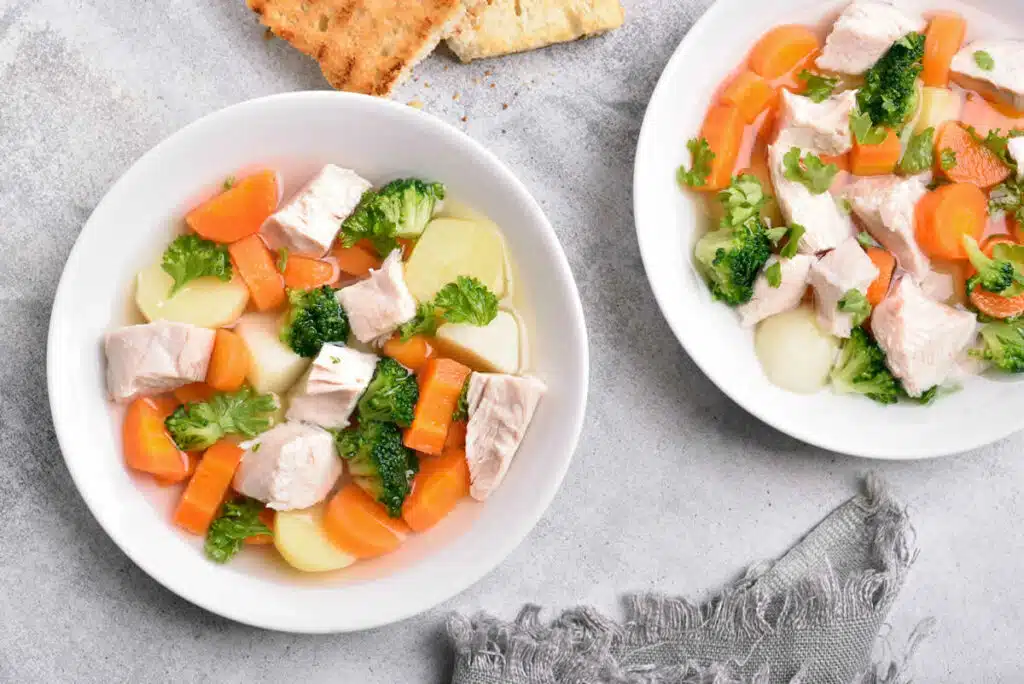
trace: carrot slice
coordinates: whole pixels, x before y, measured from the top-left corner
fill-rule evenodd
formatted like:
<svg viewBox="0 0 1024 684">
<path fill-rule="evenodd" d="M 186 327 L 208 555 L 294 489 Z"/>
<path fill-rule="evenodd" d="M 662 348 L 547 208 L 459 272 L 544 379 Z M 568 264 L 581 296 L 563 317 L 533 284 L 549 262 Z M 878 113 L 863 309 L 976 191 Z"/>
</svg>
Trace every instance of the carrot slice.
<svg viewBox="0 0 1024 684">
<path fill-rule="evenodd" d="M 421 335 L 414 336 L 403 342 L 400 336 L 396 335 L 388 340 L 383 346 L 382 350 L 385 355 L 397 361 L 402 365 L 415 372 L 419 371 L 433 354 L 433 349 L 425 337 Z"/>
<path fill-rule="evenodd" d="M 722 95 L 722 100 L 725 104 L 732 105 L 738 108 L 746 123 L 751 124 L 768 108 L 773 104 L 777 96 L 776 90 L 762 77 L 750 70 L 741 73 L 728 85 Z"/>
<path fill-rule="evenodd" d="M 1011 297 L 1005 297 L 999 294 L 984 290 L 977 285 L 970 295 L 970 302 L 978 311 L 992 318 L 999 319 L 1008 319 L 1024 314 L 1024 294 Z"/>
<path fill-rule="evenodd" d="M 411 531 L 401 519 L 391 518 L 384 507 L 374 500 L 357 485 L 350 483 L 344 487 L 331 499 L 326 508 L 323 519 L 324 530 L 329 540 L 342 550 L 358 558 L 371 558 L 389 553 L 397 549 Z"/>
<path fill-rule="evenodd" d="M 422 532 L 434 526 L 450 513 L 462 499 L 470 494 L 470 474 L 465 452 L 462 448 L 447 449 L 440 455 L 422 459 L 420 470 L 413 483 L 413 490 L 403 503 L 402 518 L 414 532 Z"/>
<path fill-rule="evenodd" d="M 471 372 L 470 368 L 453 360 L 435 358 L 427 361 L 419 375 L 420 385 L 420 397 L 415 409 L 412 425 L 405 432 L 403 443 L 409 448 L 428 454 L 440 454 L 443 449 L 453 414 L 463 387 Z"/>
<path fill-rule="evenodd" d="M 173 394 L 179 405 L 207 401 L 215 394 L 215 390 L 209 385 L 203 382 L 198 382 L 182 386 L 174 390 Z"/>
<path fill-rule="evenodd" d="M 949 80 L 950 68 L 953 57 L 959 52 L 966 34 L 967 23 L 959 14 L 944 12 L 934 16 L 929 24 L 926 35 L 922 77 L 925 86 L 938 87 L 947 87 Z"/>
<path fill-rule="evenodd" d="M 979 241 L 984 233 L 987 217 L 987 198 L 983 191 L 973 184 L 959 183 L 941 187 L 925 196 L 916 206 L 916 224 L 915 233 L 919 244 L 928 255 L 936 259 L 957 260 L 967 260 L 967 255 L 963 245 L 963 239 L 966 234 Z"/>
<path fill-rule="evenodd" d="M 258 235 L 251 235 L 230 245 L 228 249 L 235 266 L 249 289 L 253 303 L 261 311 L 273 310 L 282 306 L 287 301 L 283 279 L 275 264 L 272 254 Z"/>
<path fill-rule="evenodd" d="M 341 271 L 355 277 L 364 277 L 369 275 L 371 269 L 377 269 L 381 267 L 382 261 L 373 248 L 360 241 L 352 247 L 335 246 L 332 253 Z"/>
<path fill-rule="evenodd" d="M 783 25 L 770 30 L 757 43 L 750 54 L 749 62 L 752 70 L 759 75 L 770 80 L 780 78 L 789 72 L 806 57 L 820 47 L 819 41 L 816 35 L 806 27 L 797 25 Z"/>
<path fill-rule="evenodd" d="M 937 160 L 941 159 L 944 152 L 951 150 L 955 155 L 955 163 L 951 168 L 942 170 L 948 178 L 956 183 L 972 183 L 981 188 L 988 188 L 1000 183 L 1010 175 L 1011 171 L 996 154 L 976 140 L 962 125 L 956 122 L 948 122 L 941 129 L 935 143 L 935 156 Z"/>
<path fill-rule="evenodd" d="M 711 107 L 706 117 L 700 134 L 708 143 L 715 156 L 711 164 L 711 170 L 705 185 L 694 189 L 704 191 L 720 191 L 729 185 L 738 159 L 744 132 L 744 120 L 738 108 L 731 105 L 716 105 Z"/>
<path fill-rule="evenodd" d="M 248 545 L 266 545 L 273 544 L 274 540 L 273 534 L 264 534 L 247 537 L 243 542 Z M 258 517 L 272 532 L 274 529 L 274 525 L 276 514 L 272 509 L 265 508 L 260 511 Z"/>
<path fill-rule="evenodd" d="M 453 448 L 464 448 L 466 444 L 468 426 L 466 421 L 455 421 L 450 425 L 446 440 L 444 449 L 447 450 Z"/>
<path fill-rule="evenodd" d="M 821 155 L 820 158 L 824 165 L 834 164 L 840 171 L 851 172 L 851 158 L 850 153 L 845 153 L 841 155 Z"/>
<path fill-rule="evenodd" d="M 888 175 L 893 173 L 902 153 L 901 143 L 895 131 L 889 129 L 883 142 L 873 145 L 860 143 L 855 138 L 853 149 L 850 155 L 850 169 L 853 174 L 860 176 Z"/>
<path fill-rule="evenodd" d="M 896 265 L 895 257 L 883 248 L 871 247 L 866 250 L 867 255 L 879 271 L 879 275 L 869 287 L 866 295 L 869 303 L 874 307 L 881 303 L 887 294 Z"/>
<path fill-rule="evenodd" d="M 240 447 L 230 441 L 221 441 L 207 449 L 186 488 L 173 515 L 173 521 L 182 528 L 199 535 L 205 534 L 209 526 L 218 514 L 230 487 L 232 479 L 244 453 Z"/>
<path fill-rule="evenodd" d="M 197 452 L 186 452 L 187 464 L 186 471 L 180 476 L 171 477 L 153 476 L 156 483 L 163 487 L 168 487 L 180 484 L 193 475 L 198 464 L 201 459 L 201 454 Z"/>
<path fill-rule="evenodd" d="M 244 340 L 236 333 L 223 329 L 218 329 L 215 336 L 215 340 L 206 378 L 206 383 L 210 388 L 222 392 L 234 392 L 241 388 L 250 369 L 251 359 L 248 348 Z"/>
<path fill-rule="evenodd" d="M 257 233 L 264 222 L 277 208 L 279 196 L 277 174 L 272 171 L 262 171 L 239 181 L 232 187 L 194 209 L 186 217 L 186 222 L 191 229 L 204 238 L 218 242 L 228 244 Z"/>
<path fill-rule="evenodd" d="M 332 263 L 327 261 L 299 255 L 293 255 L 288 257 L 283 275 L 286 288 L 305 290 L 313 289 L 335 282 L 338 277 L 338 268 Z"/>
<path fill-rule="evenodd" d="M 168 479 L 181 479 L 186 476 L 188 467 L 188 457 L 176 445 L 166 430 L 164 422 L 168 414 L 165 406 L 151 398 L 141 397 L 132 402 L 127 409 L 123 425 L 123 444 L 125 459 L 128 466 L 134 469 Z"/>
</svg>

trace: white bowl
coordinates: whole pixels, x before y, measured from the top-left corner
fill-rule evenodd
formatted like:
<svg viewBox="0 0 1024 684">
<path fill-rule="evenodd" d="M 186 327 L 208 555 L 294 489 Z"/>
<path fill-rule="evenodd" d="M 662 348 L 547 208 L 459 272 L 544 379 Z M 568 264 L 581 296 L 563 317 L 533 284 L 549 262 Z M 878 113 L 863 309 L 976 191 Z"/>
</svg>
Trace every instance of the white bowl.
<svg viewBox="0 0 1024 684">
<path fill-rule="evenodd" d="M 110 190 L 83 229 L 65 267 L 52 312 L 48 352 L 48 386 L 54 424 L 69 471 L 98 522 L 129 557 L 154 578 L 184 598 L 231 619 L 266 628 L 299 632 L 338 632 L 365 629 L 397 621 L 429 609 L 472 584 L 502 561 L 536 524 L 557 491 L 570 462 L 582 426 L 588 382 L 588 349 L 584 319 L 576 286 L 555 233 L 530 193 L 496 157 L 465 135 L 433 117 L 403 105 L 356 95 L 320 92 L 282 95 L 247 102 L 212 114 L 178 132 L 143 156 Z M 105 399 L 102 336 L 107 329 L 125 322 L 134 274 L 157 257 L 189 208 L 220 185 L 227 176 L 259 168 L 276 168 L 284 177 L 288 193 L 328 161 L 352 167 L 375 183 L 410 174 L 446 182 L 451 196 L 469 203 L 502 226 L 536 319 L 534 368 L 550 389 L 502 486 L 485 504 L 464 503 L 435 529 L 410 539 L 397 553 L 332 574 L 303 576 L 287 567 L 272 550 L 247 550 L 223 567 L 204 558 L 201 539 L 179 531 L 168 520 L 178 495 L 128 471 L 123 462 L 118 416 Z"/>
<path fill-rule="evenodd" d="M 755 357 L 752 332 L 740 328 L 735 312 L 712 300 L 692 264 L 692 247 L 706 223 L 694 193 L 682 191 L 674 179 L 680 163 L 690 163 L 685 142 L 697 135 L 715 89 L 740 63 L 759 37 L 772 26 L 788 23 L 813 24 L 836 17 L 847 1 L 777 0 L 770 2 L 718 0 L 688 33 L 669 62 L 652 97 L 640 135 L 635 163 L 634 209 L 639 245 L 649 280 L 666 320 L 688 353 L 712 381 L 740 406 L 770 425 L 801 440 L 837 452 L 882 459 L 918 459 L 958 453 L 986 445 L 1024 428 L 1024 386 L 995 375 L 970 379 L 959 393 L 946 396 L 926 407 L 909 404 L 886 407 L 864 399 L 836 395 L 827 389 L 813 396 L 801 396 L 777 388 L 768 381 Z M 970 3 L 930 0 L 904 3 L 917 9 L 957 9 L 969 20 L 969 40 L 982 35 L 1007 36 L 1024 28 L 1024 5 L 997 0 L 976 0 Z"/>
</svg>

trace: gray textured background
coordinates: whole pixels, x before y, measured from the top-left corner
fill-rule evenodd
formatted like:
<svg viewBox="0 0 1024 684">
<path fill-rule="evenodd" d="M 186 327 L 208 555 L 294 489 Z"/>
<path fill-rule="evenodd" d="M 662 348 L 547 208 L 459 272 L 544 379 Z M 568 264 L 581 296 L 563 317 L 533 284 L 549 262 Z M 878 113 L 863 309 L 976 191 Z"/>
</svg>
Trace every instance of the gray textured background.
<svg viewBox="0 0 1024 684">
<path fill-rule="evenodd" d="M 521 547 L 479 584 L 428 614 L 388 628 L 358 635 L 313 637 L 269 633 L 227 622 L 179 599 L 148 578 L 117 549 L 92 519 L 72 485 L 52 434 L 45 388 L 45 345 L 49 308 L 62 265 L 82 224 L 110 184 L 152 145 L 190 121 L 232 103 L 269 93 L 325 87 L 315 66 L 277 41 L 267 41 L 240 0 L 0 0 L 0 405 L 0 682 L 224 681 L 229 682 L 442 682 L 450 663 L 440 628 L 446 611 L 484 609 L 510 617 L 524 600 L 560 607 L 588 601 L 614 612 L 620 591 L 654 589 L 705 596 L 757 558 L 777 556 L 852 491 L 869 463 L 822 453 L 764 427 L 730 402 L 706 380 L 675 342 L 650 295 L 634 239 L 630 184 L 634 145 L 648 96 L 663 65 L 707 0 L 627 0 L 628 26 L 606 38 L 466 67 L 439 54 L 423 65 L 398 98 L 414 100 L 490 147 L 515 170 L 541 201 L 560 235 L 580 285 L 591 333 L 593 380 L 587 424 L 574 464 L 550 511 Z M 918 681 L 1021 681 L 1024 584 L 1018 569 L 1024 549 L 1024 525 L 1019 521 L 1022 436 L 974 454 L 935 462 L 877 466 L 913 510 L 922 552 L 892 619 L 891 642 L 898 649 L 916 621 L 934 614 L 940 631 L 920 652 Z"/>
</svg>

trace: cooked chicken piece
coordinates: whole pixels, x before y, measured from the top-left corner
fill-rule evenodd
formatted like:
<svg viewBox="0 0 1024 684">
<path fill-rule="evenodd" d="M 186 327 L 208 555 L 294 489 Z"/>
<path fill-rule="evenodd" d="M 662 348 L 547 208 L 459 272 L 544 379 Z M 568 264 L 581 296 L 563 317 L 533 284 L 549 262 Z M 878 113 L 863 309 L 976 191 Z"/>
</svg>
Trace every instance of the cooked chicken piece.
<svg viewBox="0 0 1024 684">
<path fill-rule="evenodd" d="M 847 91 L 818 103 L 806 97 L 792 94 L 789 90 L 782 90 L 782 127 L 788 132 L 793 145 L 820 155 L 840 155 L 852 150 L 853 142 L 850 126 L 850 116 L 856 105 L 856 91 Z"/>
<path fill-rule="evenodd" d="M 352 171 L 328 164 L 273 215 L 264 222 L 261 232 L 271 249 L 287 248 L 291 253 L 320 257 L 328 252 L 343 222 L 356 208 L 365 192 L 371 189 L 371 184 Z"/>
<path fill-rule="evenodd" d="M 930 271 L 918 284 L 922 291 L 926 296 L 935 301 L 952 305 L 956 297 L 957 279 L 951 274 L 946 272 Z"/>
<path fill-rule="evenodd" d="M 847 196 L 850 200 L 854 210 L 864 223 L 871 235 L 884 247 L 894 255 L 900 267 L 919 282 L 931 272 L 929 261 L 916 243 L 915 232 L 915 211 L 917 204 L 928 192 L 924 181 L 921 177 L 901 178 L 892 176 L 859 180 L 847 190 Z"/>
<path fill-rule="evenodd" d="M 178 322 L 157 321 L 149 324 L 129 326 L 107 334 L 105 338 L 105 353 L 107 360 L 107 382 L 109 395 L 114 401 L 127 402 L 137 397 L 159 394 L 193 382 L 205 381 L 216 332 L 209 329 Z"/>
<path fill-rule="evenodd" d="M 977 324 L 975 315 L 937 302 L 927 297 L 910 278 L 900 278 L 890 294 L 873 312 L 872 330 L 880 346 L 887 356 L 887 362 L 894 376 L 901 380 L 908 394 L 916 398 L 932 388 L 943 384 L 955 369 L 958 357 L 975 336 Z"/>
<path fill-rule="evenodd" d="M 338 291 L 337 298 L 348 316 L 353 334 L 361 343 L 368 343 L 393 332 L 402 324 L 412 319 L 416 314 L 417 305 L 405 282 L 401 249 L 396 249 L 387 257 L 379 270 L 372 271 L 369 278 Z"/>
<path fill-rule="evenodd" d="M 773 256 L 769 260 L 755 282 L 753 295 L 750 301 L 737 309 L 743 326 L 750 327 L 764 319 L 794 308 L 800 304 L 806 292 L 809 272 L 815 257 L 799 254 L 789 259 L 781 259 Z M 776 288 L 769 284 L 766 272 L 775 263 L 780 263 L 781 281 Z"/>
<path fill-rule="evenodd" d="M 330 429 L 340 429 L 348 426 L 350 417 L 360 397 L 372 379 L 378 359 L 375 355 L 332 344 L 325 344 L 313 362 L 308 373 L 295 389 L 286 416 L 288 420 L 309 422 Z"/>
<path fill-rule="evenodd" d="M 1008 150 L 1011 157 L 1018 166 L 1018 178 L 1024 179 L 1024 137 L 1018 137 L 1016 138 L 1011 138 L 1008 143 Z"/>
<path fill-rule="evenodd" d="M 1005 39 L 989 39 L 976 41 L 965 47 L 953 58 L 951 69 L 954 73 L 972 80 L 962 84 L 1002 100 L 1017 109 L 1024 109 L 1024 41 Z"/>
<path fill-rule="evenodd" d="M 333 437 L 330 432 L 309 424 L 290 421 L 279 425 L 242 445 L 245 450 L 241 463 L 233 479 L 233 488 L 241 494 L 265 502 L 269 508 L 277 510 L 291 510 L 308 508 L 322 501 L 333 487 L 342 471 L 341 461 L 336 455 Z"/>
<path fill-rule="evenodd" d="M 824 48 L 816 63 L 820 69 L 853 75 L 861 75 L 868 71 L 888 50 L 898 40 L 909 33 L 925 30 L 925 21 L 919 16 L 909 16 L 891 3 L 868 0 L 856 0 L 847 7 L 835 23 Z"/>
<path fill-rule="evenodd" d="M 501 483 L 525 435 L 538 403 L 547 389 L 539 379 L 500 374 L 472 373 L 467 396 L 469 421 L 467 431 L 466 454 L 471 476 L 471 496 L 480 501 L 485 500 Z"/>
<path fill-rule="evenodd" d="M 816 306 L 819 321 L 823 329 L 840 338 L 847 338 L 851 335 L 853 314 L 839 311 L 839 304 L 849 291 L 854 290 L 866 294 L 868 288 L 879 274 L 877 268 L 854 238 L 849 238 L 810 267 L 809 281 L 814 290 Z"/>
</svg>

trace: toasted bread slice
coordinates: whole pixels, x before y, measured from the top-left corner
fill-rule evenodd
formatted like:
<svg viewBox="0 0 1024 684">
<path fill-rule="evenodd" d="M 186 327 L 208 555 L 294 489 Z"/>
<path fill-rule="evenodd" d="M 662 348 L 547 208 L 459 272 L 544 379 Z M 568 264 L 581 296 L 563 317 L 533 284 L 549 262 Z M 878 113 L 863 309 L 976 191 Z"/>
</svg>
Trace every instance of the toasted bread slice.
<svg viewBox="0 0 1024 684">
<path fill-rule="evenodd" d="M 620 26 L 624 19 L 624 10 L 619 0 L 493 0 L 490 4 L 467 14 L 447 40 L 448 45 L 463 62 L 529 50 L 606 32 Z"/>
<path fill-rule="evenodd" d="M 441 39 L 452 31 L 465 14 L 463 0 L 247 0 L 249 7 L 261 17 L 261 22 L 275 34 L 291 43 L 294 47 L 317 60 L 328 82 L 337 89 L 381 96 L 385 96 L 408 76 L 414 66 L 431 53 Z"/>
</svg>

